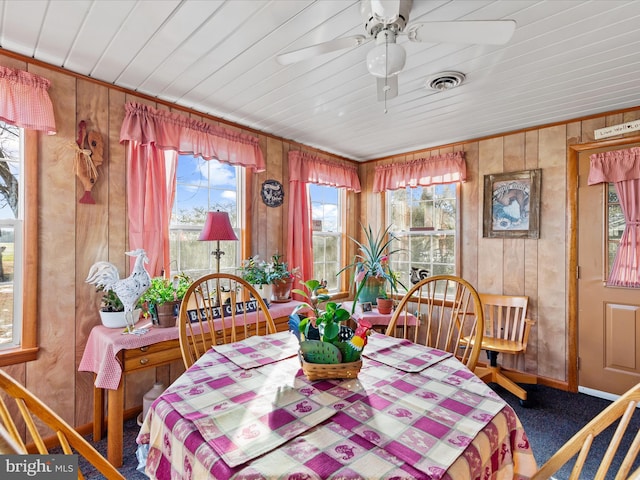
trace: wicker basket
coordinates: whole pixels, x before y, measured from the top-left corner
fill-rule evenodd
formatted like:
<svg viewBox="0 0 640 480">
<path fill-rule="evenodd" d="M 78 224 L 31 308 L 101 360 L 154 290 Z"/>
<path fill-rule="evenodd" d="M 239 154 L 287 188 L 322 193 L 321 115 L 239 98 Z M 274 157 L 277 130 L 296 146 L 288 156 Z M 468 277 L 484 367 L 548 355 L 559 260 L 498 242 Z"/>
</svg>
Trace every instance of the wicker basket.
<svg viewBox="0 0 640 480">
<path fill-rule="evenodd" d="M 356 378 L 362 366 L 362 359 L 354 362 L 335 364 L 322 364 L 308 363 L 300 356 L 303 371 L 307 378 L 311 381 L 323 379 L 347 379 Z"/>
</svg>

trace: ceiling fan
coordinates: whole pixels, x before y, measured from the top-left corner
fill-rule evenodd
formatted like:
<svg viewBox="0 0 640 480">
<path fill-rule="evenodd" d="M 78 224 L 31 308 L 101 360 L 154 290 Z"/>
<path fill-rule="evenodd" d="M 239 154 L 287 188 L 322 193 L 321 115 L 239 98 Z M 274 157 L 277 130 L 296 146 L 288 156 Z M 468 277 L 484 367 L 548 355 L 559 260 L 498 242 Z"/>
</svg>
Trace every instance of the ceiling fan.
<svg viewBox="0 0 640 480">
<path fill-rule="evenodd" d="M 378 100 L 386 100 L 398 96 L 398 75 L 404 67 L 406 59 L 406 53 L 403 47 L 395 42 L 399 35 L 406 35 L 411 42 L 479 44 L 500 45 L 509 41 L 514 32 L 516 24 L 514 20 L 421 22 L 407 25 L 413 0 L 361 0 L 360 9 L 366 34 L 339 38 L 329 41 L 281 54 L 276 57 L 280 64 L 287 65 L 320 55 L 345 49 L 357 47 L 375 39 L 375 46 L 367 54 L 367 66 L 369 73 L 377 78 Z"/>
</svg>

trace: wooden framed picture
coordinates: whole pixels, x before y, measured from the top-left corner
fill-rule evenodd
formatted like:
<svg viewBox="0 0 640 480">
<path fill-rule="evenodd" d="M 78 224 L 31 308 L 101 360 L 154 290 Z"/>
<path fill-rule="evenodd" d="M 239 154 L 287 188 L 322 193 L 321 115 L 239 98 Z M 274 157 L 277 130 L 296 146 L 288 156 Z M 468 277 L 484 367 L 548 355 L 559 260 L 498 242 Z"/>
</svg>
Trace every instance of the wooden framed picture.
<svg viewBox="0 0 640 480">
<path fill-rule="evenodd" d="M 483 237 L 492 238 L 539 238 L 540 193 L 541 187 L 541 169 L 535 169 L 515 172 L 484 175 Z"/>
</svg>

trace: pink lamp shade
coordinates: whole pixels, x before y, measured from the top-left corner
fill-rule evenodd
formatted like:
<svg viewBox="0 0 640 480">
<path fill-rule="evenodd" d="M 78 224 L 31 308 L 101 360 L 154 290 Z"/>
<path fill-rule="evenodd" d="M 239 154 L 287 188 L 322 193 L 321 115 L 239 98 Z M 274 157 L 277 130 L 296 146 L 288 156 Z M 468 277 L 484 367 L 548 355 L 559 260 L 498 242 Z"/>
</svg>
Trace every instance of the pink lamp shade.
<svg viewBox="0 0 640 480">
<path fill-rule="evenodd" d="M 229 217 L 227 212 L 216 211 L 212 212 L 208 212 L 205 225 L 200 235 L 198 240 L 203 241 L 219 241 L 238 240 L 238 239 L 231 225 Z"/>
</svg>

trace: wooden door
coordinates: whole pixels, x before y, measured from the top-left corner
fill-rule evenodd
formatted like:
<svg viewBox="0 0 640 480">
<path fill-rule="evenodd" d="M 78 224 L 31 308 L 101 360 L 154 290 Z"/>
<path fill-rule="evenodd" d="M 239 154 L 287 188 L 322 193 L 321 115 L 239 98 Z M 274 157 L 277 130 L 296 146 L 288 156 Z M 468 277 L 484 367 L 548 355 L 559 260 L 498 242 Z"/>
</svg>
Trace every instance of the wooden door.
<svg viewBox="0 0 640 480">
<path fill-rule="evenodd" d="M 578 261 L 579 269 L 578 292 L 578 352 L 579 360 L 578 383 L 581 388 L 614 395 L 620 395 L 640 381 L 640 289 L 608 287 L 604 284 L 608 274 L 606 260 L 605 212 L 608 184 L 588 186 L 589 156 L 601 150 L 582 151 L 579 156 L 578 223 Z"/>
</svg>

